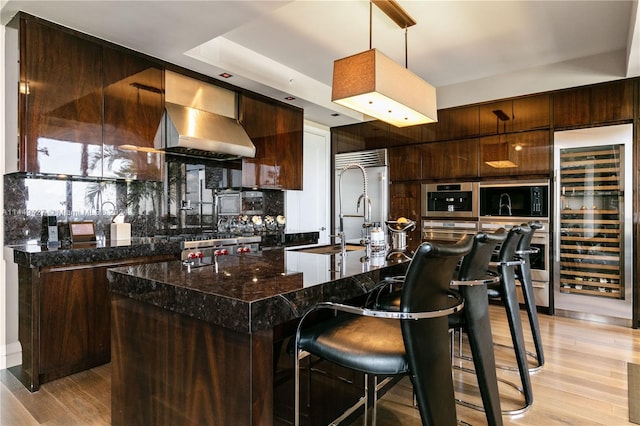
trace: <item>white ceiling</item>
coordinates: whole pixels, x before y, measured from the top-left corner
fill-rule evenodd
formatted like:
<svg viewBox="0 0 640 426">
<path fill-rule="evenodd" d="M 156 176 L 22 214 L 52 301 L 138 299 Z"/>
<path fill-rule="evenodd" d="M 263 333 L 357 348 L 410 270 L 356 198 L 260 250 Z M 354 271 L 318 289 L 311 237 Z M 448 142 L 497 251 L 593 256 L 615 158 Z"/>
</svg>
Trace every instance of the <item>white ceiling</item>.
<svg viewBox="0 0 640 426">
<path fill-rule="evenodd" d="M 367 0 L 279 1 L 254 0 L 219 1 L 45 1 L 1 0 L 3 25 L 19 10 L 217 78 L 223 70 L 234 75 L 228 82 L 282 100 L 287 94 L 297 98 L 290 103 L 303 107 L 307 119 L 329 126 L 361 121 L 365 117 L 330 102 L 333 60 L 369 49 L 369 4 Z M 418 24 L 408 29 L 408 68 L 437 88 L 439 108 L 624 78 L 640 76 L 640 13 L 637 0 L 571 1 L 433 1 L 398 0 Z M 405 63 L 404 32 L 374 6 L 371 44 L 401 64 Z"/>
</svg>

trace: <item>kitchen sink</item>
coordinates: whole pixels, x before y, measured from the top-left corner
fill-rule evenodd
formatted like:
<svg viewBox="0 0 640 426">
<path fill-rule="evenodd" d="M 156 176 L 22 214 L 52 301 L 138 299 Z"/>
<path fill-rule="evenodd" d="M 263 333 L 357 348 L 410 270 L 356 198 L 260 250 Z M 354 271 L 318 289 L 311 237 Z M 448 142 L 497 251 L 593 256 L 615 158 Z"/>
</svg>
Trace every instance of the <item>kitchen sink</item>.
<svg viewBox="0 0 640 426">
<path fill-rule="evenodd" d="M 340 253 L 341 251 L 341 247 L 338 243 L 337 245 L 328 245 L 297 249 L 289 250 L 292 251 L 296 251 L 308 253 L 321 254 L 328 254 L 328 255 Z M 346 251 L 351 251 L 364 250 L 364 246 L 347 244 L 346 247 Z"/>
</svg>

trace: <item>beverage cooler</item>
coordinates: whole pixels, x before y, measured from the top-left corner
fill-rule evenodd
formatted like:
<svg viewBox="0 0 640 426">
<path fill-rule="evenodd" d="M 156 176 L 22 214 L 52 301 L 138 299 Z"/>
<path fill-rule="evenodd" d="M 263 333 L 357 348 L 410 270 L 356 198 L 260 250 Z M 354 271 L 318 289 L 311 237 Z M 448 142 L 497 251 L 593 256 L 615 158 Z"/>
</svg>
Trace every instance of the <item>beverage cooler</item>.
<svg viewBox="0 0 640 426">
<path fill-rule="evenodd" d="M 555 191 L 554 262 L 554 307 L 559 314 L 565 312 L 574 317 L 621 321 L 625 324 L 632 319 L 633 284 L 632 279 L 632 138 L 633 126 L 629 124 L 556 132 L 554 136 Z"/>
</svg>

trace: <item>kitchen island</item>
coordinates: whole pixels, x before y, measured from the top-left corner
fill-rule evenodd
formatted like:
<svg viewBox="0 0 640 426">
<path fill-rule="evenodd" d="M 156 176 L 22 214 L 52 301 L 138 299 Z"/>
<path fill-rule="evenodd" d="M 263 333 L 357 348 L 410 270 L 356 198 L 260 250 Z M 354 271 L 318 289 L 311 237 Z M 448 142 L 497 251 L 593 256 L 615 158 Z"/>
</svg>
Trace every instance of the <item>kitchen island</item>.
<svg viewBox="0 0 640 426">
<path fill-rule="evenodd" d="M 364 251 L 350 251 L 346 256 L 309 253 L 277 249 L 234 256 L 220 256 L 214 264 L 200 267 L 186 266 L 177 261 L 129 266 L 109 270 L 108 275 L 112 293 L 112 424 L 217 424 L 268 425 L 274 423 L 274 371 L 280 342 L 307 308 L 320 301 L 346 301 L 367 295 L 383 277 L 403 274 L 408 264 L 404 257 L 376 262 L 363 261 Z"/>
</svg>

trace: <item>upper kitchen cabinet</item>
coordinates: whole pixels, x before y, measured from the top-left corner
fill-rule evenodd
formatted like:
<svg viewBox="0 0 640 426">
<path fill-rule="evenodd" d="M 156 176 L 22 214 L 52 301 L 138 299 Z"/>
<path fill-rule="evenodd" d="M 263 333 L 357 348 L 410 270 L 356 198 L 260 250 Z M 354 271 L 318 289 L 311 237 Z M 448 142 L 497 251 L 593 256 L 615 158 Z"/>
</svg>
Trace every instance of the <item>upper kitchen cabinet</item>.
<svg viewBox="0 0 640 426">
<path fill-rule="evenodd" d="M 421 133 L 420 138 L 422 142 L 429 142 L 477 136 L 479 131 L 479 113 L 478 106 L 474 106 L 451 108 L 438 110 L 438 121 L 434 123 L 429 123 L 415 127 L 421 129 Z"/>
<path fill-rule="evenodd" d="M 464 140 L 450 141 L 427 143 L 422 146 L 422 179 L 430 179 L 474 178 L 478 177 L 478 139 L 466 139 Z"/>
<path fill-rule="evenodd" d="M 550 99 L 549 95 L 536 95 L 494 102 L 480 105 L 479 109 L 480 121 L 480 134 L 484 135 L 497 134 L 549 128 L 550 124 Z"/>
<path fill-rule="evenodd" d="M 550 96 L 547 94 L 538 95 L 516 98 L 513 101 L 513 106 L 512 129 L 514 132 L 521 131 L 543 129 L 548 129 L 550 126 Z"/>
<path fill-rule="evenodd" d="M 438 112 L 438 120 L 440 123 L 438 130 L 438 140 L 451 139 L 460 139 L 479 135 L 479 106 L 469 106 L 467 107 L 453 108 Z"/>
<path fill-rule="evenodd" d="M 628 120 L 633 117 L 633 80 L 624 80 L 610 83 L 605 83 L 592 86 L 576 88 L 558 92 L 553 95 L 553 118 L 554 128 L 588 125 Z"/>
<path fill-rule="evenodd" d="M 390 130 L 390 125 L 378 120 L 360 123 L 331 128 L 332 146 L 332 153 L 341 153 L 384 148 L 388 147 L 390 138 L 389 134 Z"/>
<path fill-rule="evenodd" d="M 256 148 L 255 158 L 244 158 L 242 162 L 242 178 L 243 186 L 250 187 L 302 190 L 303 142 L 303 111 L 296 108 L 269 102 L 246 95 L 242 95 L 240 105 L 240 121 Z"/>
<path fill-rule="evenodd" d="M 422 159 L 422 148 L 424 145 L 417 145 L 410 145 L 395 147 L 388 148 L 389 165 L 389 175 L 391 182 L 402 181 L 420 180 L 422 177 L 422 167 L 421 163 Z"/>
<path fill-rule="evenodd" d="M 479 133 L 484 135 L 489 134 L 501 134 L 508 133 L 513 131 L 514 114 L 513 113 L 513 100 L 506 100 L 504 101 L 494 102 L 487 104 L 479 105 L 479 126 L 480 130 Z"/>
<path fill-rule="evenodd" d="M 20 19 L 19 34 L 20 56 L 19 130 L 20 134 L 18 171 L 97 177 L 102 176 L 102 90 L 103 86 L 102 47 L 92 42 L 53 28 L 33 20 Z"/>
<path fill-rule="evenodd" d="M 103 153 L 104 177 L 162 181 L 164 165 L 164 156 L 154 150 L 154 141 L 164 110 L 163 89 L 163 71 L 162 67 L 142 57 L 104 46 L 103 52 L 104 76 L 104 138 Z"/>
<path fill-rule="evenodd" d="M 402 127 L 389 126 L 389 141 L 388 146 L 390 147 L 414 144 L 417 144 L 423 142 L 422 135 L 423 132 L 422 125 L 416 125 L 412 126 Z M 379 148 L 384 148 L 384 146 L 380 146 Z"/>
<path fill-rule="evenodd" d="M 480 138 L 480 167 L 479 171 L 481 177 L 527 176 L 531 175 L 548 176 L 550 172 L 550 158 L 549 130 L 536 131 L 490 136 Z"/>
</svg>

